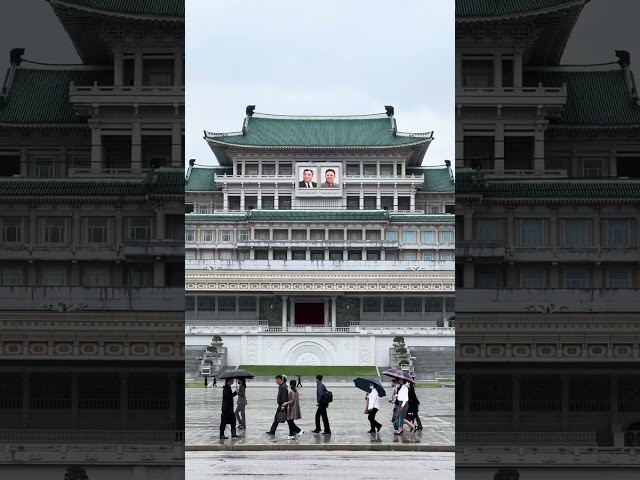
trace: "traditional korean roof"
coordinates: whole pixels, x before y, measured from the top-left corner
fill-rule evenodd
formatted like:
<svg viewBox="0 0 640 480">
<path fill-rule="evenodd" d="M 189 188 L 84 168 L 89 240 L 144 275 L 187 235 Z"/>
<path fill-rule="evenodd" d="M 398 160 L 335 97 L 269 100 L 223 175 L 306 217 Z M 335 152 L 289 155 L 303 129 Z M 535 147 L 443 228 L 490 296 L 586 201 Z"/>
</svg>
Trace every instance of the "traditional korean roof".
<svg viewBox="0 0 640 480">
<path fill-rule="evenodd" d="M 256 114 L 246 117 L 242 132 L 226 133 L 218 133 L 206 132 L 204 137 L 216 155 L 221 165 L 230 165 L 227 149 L 231 147 L 240 148 L 317 150 L 322 149 L 360 149 L 409 147 L 412 151 L 413 165 L 420 165 L 425 152 L 433 137 L 433 132 L 411 134 L 398 132 L 395 119 L 384 114 L 338 117 L 298 117 Z"/>
<path fill-rule="evenodd" d="M 208 192 L 221 190 L 222 187 L 215 182 L 215 174 L 232 174 L 232 168 L 228 167 L 191 167 L 187 172 L 185 188 L 185 192 Z"/>
<path fill-rule="evenodd" d="M 80 68 L 68 69 L 35 68 L 11 67 L 7 74 L 0 99 L 0 125 L 61 125 L 86 124 L 86 118 L 76 114 L 69 101 L 69 87 L 71 82 L 80 86 L 93 85 L 95 81 L 100 85 L 108 85 L 113 84 L 113 72 L 109 70 Z"/>
<path fill-rule="evenodd" d="M 189 214 L 185 215 L 185 220 L 186 224 L 197 224 L 204 223 L 204 224 L 220 222 L 222 223 L 239 222 L 246 222 L 247 218 L 247 214 L 243 212 L 238 214 L 228 213 L 200 214 Z"/>
<path fill-rule="evenodd" d="M 587 71 L 550 70 L 544 71 L 529 71 L 525 72 L 523 81 L 525 86 L 536 86 L 541 83 L 544 87 L 559 87 L 563 84 L 567 85 L 567 98 L 566 107 L 559 117 L 550 119 L 551 125 L 562 126 L 597 127 L 640 127 L 640 107 L 637 103 L 637 95 L 634 78 L 632 72 L 626 68 L 617 68 L 613 70 Z"/>
<path fill-rule="evenodd" d="M 138 0 L 134 1 L 128 0 L 49 0 L 52 4 L 72 6 L 77 8 L 96 11 L 113 14 L 140 15 L 149 16 L 172 17 L 184 17 L 185 13 L 185 5 L 184 0 Z"/>
<path fill-rule="evenodd" d="M 454 193 L 455 189 L 455 185 L 452 179 L 448 167 L 444 167 L 440 168 L 412 168 L 406 170 L 407 174 L 424 175 L 424 181 L 419 190 L 425 192 L 433 192 Z"/>
<path fill-rule="evenodd" d="M 471 17 L 487 17 L 491 18 L 507 16 L 518 16 L 543 13 L 554 10 L 566 8 L 587 3 L 590 0 L 456 0 L 456 19 L 461 19 Z"/>
<path fill-rule="evenodd" d="M 455 223 L 455 215 L 452 214 L 448 215 L 409 214 L 397 214 L 399 215 L 390 214 L 389 219 L 390 223 L 421 223 L 425 224 L 434 223 Z"/>
<path fill-rule="evenodd" d="M 502 198 L 506 199 L 535 198 L 563 199 L 568 198 L 591 199 L 640 198 L 640 179 L 631 180 L 615 179 L 526 179 L 521 180 L 507 179 L 474 179 L 475 175 L 471 172 L 461 172 L 457 174 L 456 189 L 456 194 L 475 194 L 487 198 Z"/>
</svg>

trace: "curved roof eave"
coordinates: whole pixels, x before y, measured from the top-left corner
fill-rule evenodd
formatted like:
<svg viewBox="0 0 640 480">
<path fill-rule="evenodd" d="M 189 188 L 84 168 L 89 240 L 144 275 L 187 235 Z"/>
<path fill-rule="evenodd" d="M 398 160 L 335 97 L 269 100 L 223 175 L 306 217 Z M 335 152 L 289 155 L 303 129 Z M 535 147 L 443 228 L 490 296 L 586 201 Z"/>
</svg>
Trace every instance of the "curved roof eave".
<svg viewBox="0 0 640 480">
<path fill-rule="evenodd" d="M 247 145 L 224 142 L 211 138 L 206 138 L 206 141 L 217 146 L 232 147 L 252 149 L 280 149 L 311 150 L 334 149 L 382 149 L 401 148 L 422 145 L 427 145 L 431 142 L 432 138 L 425 138 L 418 141 L 404 144 L 393 145 L 353 146 L 308 146 L 282 145 L 278 146 L 257 145 Z"/>
<path fill-rule="evenodd" d="M 96 15 L 140 20 L 149 21 L 154 21 L 175 22 L 184 23 L 184 16 L 173 16 L 153 15 L 122 12 L 98 9 L 78 4 L 72 1 L 60 0 L 48 0 L 53 6 L 58 5 L 67 8 L 81 11 Z"/>
<path fill-rule="evenodd" d="M 577 7 L 582 7 L 590 0 L 574 0 L 574 1 L 559 5 L 542 9 L 519 12 L 493 16 L 480 16 L 456 17 L 456 23 L 479 23 L 517 20 L 545 15 Z"/>
</svg>

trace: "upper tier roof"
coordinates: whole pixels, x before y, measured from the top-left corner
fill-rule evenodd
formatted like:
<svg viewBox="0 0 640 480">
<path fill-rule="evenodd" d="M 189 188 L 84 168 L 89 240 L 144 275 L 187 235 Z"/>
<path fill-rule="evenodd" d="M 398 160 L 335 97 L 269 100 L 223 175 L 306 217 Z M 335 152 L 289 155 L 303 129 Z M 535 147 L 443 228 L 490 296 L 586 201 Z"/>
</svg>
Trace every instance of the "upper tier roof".
<svg viewBox="0 0 640 480">
<path fill-rule="evenodd" d="M 419 190 L 426 192 L 451 193 L 455 192 L 455 186 L 448 167 L 442 167 L 440 168 L 413 168 L 407 169 L 407 174 L 424 175 L 424 182 L 422 186 Z"/>
<path fill-rule="evenodd" d="M 472 18 L 477 17 L 481 18 L 486 17 L 493 18 L 507 16 L 520 16 L 523 14 L 529 14 L 544 13 L 550 10 L 569 7 L 578 4 L 585 4 L 588 0 L 580 0 L 456 0 L 456 19 Z"/>
<path fill-rule="evenodd" d="M 637 96 L 633 75 L 630 70 L 618 68 L 614 70 L 594 71 L 569 71 L 557 70 L 524 72 L 524 86 L 536 86 L 540 83 L 546 87 L 559 87 L 566 83 L 568 96 L 565 109 L 559 117 L 551 119 L 550 124 L 559 126 L 628 127 L 640 127 L 640 108 L 633 99 Z"/>
<path fill-rule="evenodd" d="M 357 149 L 411 147 L 415 165 L 420 165 L 425 152 L 433 137 L 433 132 L 408 134 L 397 132 L 395 119 L 384 114 L 338 117 L 298 117 L 255 114 L 246 118 L 241 132 L 225 133 L 205 132 L 205 138 L 216 155 L 221 165 L 231 165 L 226 150 L 231 147 L 243 148 L 312 150 L 317 149 Z"/>
<path fill-rule="evenodd" d="M 81 0 L 48 0 L 52 3 L 62 6 L 69 6 L 111 14 L 135 15 L 168 17 L 184 17 L 185 13 L 185 4 L 184 0 Z"/>
<path fill-rule="evenodd" d="M 95 81 L 100 85 L 108 85 L 113 84 L 113 72 L 108 70 L 29 68 L 18 67 L 14 69 L 10 69 L 3 85 L 3 93 L 0 97 L 0 125 L 39 125 L 82 124 L 86 123 L 86 118 L 77 115 L 70 104 L 69 97 L 69 87 L 71 82 L 79 86 L 86 86 L 93 85 Z"/>
</svg>

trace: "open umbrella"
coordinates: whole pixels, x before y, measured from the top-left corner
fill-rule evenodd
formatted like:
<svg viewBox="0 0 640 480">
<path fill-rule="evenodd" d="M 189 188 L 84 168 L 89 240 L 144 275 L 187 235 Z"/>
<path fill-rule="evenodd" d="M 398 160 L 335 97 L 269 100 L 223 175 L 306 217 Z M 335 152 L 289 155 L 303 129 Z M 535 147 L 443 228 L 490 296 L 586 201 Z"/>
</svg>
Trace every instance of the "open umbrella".
<svg viewBox="0 0 640 480">
<path fill-rule="evenodd" d="M 235 370 L 231 370 L 223 373 L 218 377 L 219 379 L 238 378 L 255 378 L 255 375 L 250 372 L 246 370 L 241 370 L 237 369 Z"/>
<path fill-rule="evenodd" d="M 359 378 L 354 379 L 354 383 L 356 387 L 368 393 L 370 391 L 369 387 L 370 383 L 373 383 L 380 397 L 386 396 L 386 392 L 378 380 L 369 378 Z"/>
<path fill-rule="evenodd" d="M 382 374 L 390 377 L 403 379 L 410 382 L 414 382 L 414 381 L 409 373 L 398 369 L 390 369 L 384 372 Z"/>
</svg>

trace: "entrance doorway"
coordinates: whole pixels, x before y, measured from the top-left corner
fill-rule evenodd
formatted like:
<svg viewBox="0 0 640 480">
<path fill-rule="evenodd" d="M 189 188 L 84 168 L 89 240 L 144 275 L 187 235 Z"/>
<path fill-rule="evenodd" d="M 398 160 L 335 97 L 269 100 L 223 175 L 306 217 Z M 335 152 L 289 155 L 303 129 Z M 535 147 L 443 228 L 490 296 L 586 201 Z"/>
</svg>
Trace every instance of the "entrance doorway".
<svg viewBox="0 0 640 480">
<path fill-rule="evenodd" d="M 294 311 L 295 315 L 294 320 L 294 325 L 303 325 L 324 326 L 324 303 L 300 303 L 296 302 Z"/>
</svg>

